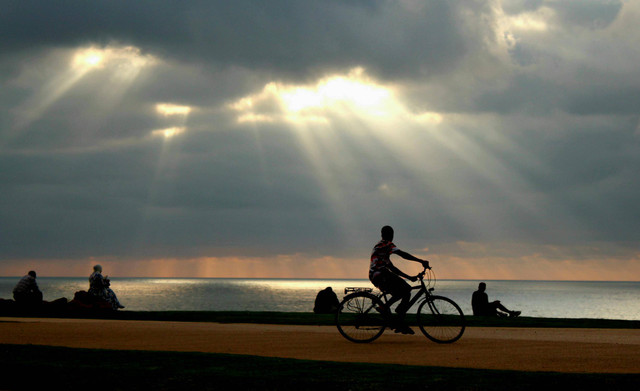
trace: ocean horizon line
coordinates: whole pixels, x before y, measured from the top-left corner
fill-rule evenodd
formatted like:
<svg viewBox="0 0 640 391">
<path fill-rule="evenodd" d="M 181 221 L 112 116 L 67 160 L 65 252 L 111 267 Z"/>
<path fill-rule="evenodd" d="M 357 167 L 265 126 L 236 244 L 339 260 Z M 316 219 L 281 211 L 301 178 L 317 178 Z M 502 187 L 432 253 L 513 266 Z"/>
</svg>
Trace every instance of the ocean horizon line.
<svg viewBox="0 0 640 391">
<path fill-rule="evenodd" d="M 364 281 L 369 281 L 367 277 L 361 278 L 307 277 L 201 277 L 181 276 L 177 277 L 161 276 L 163 277 L 155 276 L 110 276 L 111 278 L 120 279 L 164 279 L 187 280 L 191 279 L 196 280 L 264 280 L 287 281 L 298 281 L 302 280 L 311 281 L 323 281 L 327 280 L 338 281 L 349 281 L 353 280 Z M 474 279 L 464 278 L 437 278 L 436 281 L 468 281 L 472 282 L 476 281 L 511 282 L 584 282 L 623 283 L 640 283 L 640 280 L 575 280 L 549 279 L 545 280 L 527 279 L 490 279 L 478 278 Z M 37 279 L 72 278 L 88 278 L 88 276 L 38 276 Z M 20 278 L 24 276 L 0 276 L 0 278 Z"/>
</svg>

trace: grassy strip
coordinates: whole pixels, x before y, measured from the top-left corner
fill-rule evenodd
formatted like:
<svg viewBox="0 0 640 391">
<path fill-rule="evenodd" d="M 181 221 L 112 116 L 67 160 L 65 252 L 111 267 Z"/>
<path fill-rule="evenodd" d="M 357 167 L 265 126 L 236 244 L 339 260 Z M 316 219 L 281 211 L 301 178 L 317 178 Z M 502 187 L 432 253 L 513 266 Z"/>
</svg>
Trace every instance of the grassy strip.
<svg viewBox="0 0 640 391">
<path fill-rule="evenodd" d="M 251 323 L 274 324 L 311 325 L 335 325 L 334 315 L 328 314 L 320 314 L 297 312 L 264 312 L 242 311 L 108 311 L 86 311 L 58 311 L 22 312 L 18 311 L 6 312 L 0 312 L 0 316 L 79 318 L 163 321 L 215 322 L 224 323 Z M 592 328 L 640 329 L 640 320 L 630 320 L 584 319 L 523 317 L 513 318 L 497 318 L 468 316 L 466 319 L 468 327 L 521 327 Z M 411 324 L 417 324 L 414 316 L 408 316 L 407 320 Z"/>
<path fill-rule="evenodd" d="M 325 362 L 235 355 L 197 353 L 99 350 L 23 345 L 0 345 L 0 388 L 5 389 L 59 387 L 69 390 L 82 389 L 135 390 L 160 389 L 164 390 L 183 389 L 206 390 L 242 389 L 283 390 L 299 389 L 306 390 L 387 390 L 392 389 L 467 390 L 531 390 L 552 384 L 559 389 L 595 389 L 618 390 L 633 389 L 640 380 L 640 375 L 600 374 L 577 374 L 483 370 L 374 364 Z"/>
</svg>

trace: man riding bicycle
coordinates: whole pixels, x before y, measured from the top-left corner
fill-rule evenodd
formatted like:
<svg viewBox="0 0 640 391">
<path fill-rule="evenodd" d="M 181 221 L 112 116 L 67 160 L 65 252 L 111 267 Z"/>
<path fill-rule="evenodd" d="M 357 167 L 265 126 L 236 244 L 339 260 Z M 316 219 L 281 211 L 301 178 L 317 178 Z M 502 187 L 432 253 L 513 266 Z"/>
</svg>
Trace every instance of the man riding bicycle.
<svg viewBox="0 0 640 391">
<path fill-rule="evenodd" d="M 384 226 L 381 230 L 381 240 L 374 247 L 371 255 L 369 275 L 370 281 L 383 292 L 391 294 L 391 298 L 387 304 L 389 307 L 398 300 L 402 300 L 395 310 L 397 314 L 397 323 L 394 328 L 396 333 L 409 334 L 414 334 L 413 330 L 406 324 L 404 319 L 410 304 L 410 295 L 411 287 L 403 278 L 407 279 L 414 282 L 418 279 L 414 276 L 409 276 L 394 266 L 390 259 L 390 254 L 395 254 L 405 259 L 421 263 L 425 267 L 429 267 L 429 262 L 418 258 L 397 248 L 393 243 L 394 231 L 392 227 L 388 226 Z"/>
</svg>

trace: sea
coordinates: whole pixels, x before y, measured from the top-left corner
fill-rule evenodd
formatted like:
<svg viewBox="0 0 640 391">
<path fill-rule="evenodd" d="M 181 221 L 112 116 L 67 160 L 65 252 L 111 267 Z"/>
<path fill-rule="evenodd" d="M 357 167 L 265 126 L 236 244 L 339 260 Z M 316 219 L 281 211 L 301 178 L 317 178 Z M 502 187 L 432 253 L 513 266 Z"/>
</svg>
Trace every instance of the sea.
<svg viewBox="0 0 640 391">
<path fill-rule="evenodd" d="M 249 279 L 225 278 L 111 278 L 111 286 L 126 310 L 137 311 L 252 311 L 309 312 L 313 310 L 315 298 L 319 290 L 331 287 L 341 300 L 347 287 L 373 287 L 366 279 Z M 499 300 L 509 309 L 521 311 L 524 317 L 640 320 L 640 282 L 566 281 L 539 281 L 485 280 L 490 301 Z M 71 301 L 76 291 L 88 290 L 88 277 L 38 277 L 37 281 L 46 301 L 51 301 L 64 297 Z M 465 314 L 471 314 L 471 296 L 480 281 L 466 280 L 438 280 L 434 287 L 434 294 L 449 297 L 458 303 Z M 12 290 L 20 277 L 0 277 L 0 298 L 12 300 Z"/>
</svg>

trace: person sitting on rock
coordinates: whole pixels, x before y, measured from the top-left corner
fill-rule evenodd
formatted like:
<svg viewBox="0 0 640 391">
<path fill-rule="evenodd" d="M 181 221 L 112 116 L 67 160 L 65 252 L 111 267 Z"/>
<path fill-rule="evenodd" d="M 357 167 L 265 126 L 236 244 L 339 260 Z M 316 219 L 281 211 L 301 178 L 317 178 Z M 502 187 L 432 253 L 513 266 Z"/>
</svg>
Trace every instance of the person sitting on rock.
<svg viewBox="0 0 640 391">
<path fill-rule="evenodd" d="M 486 284 L 482 281 L 479 285 L 478 290 L 472 294 L 472 304 L 473 314 L 476 316 L 505 316 L 516 317 L 520 315 L 521 311 L 512 311 L 508 309 L 498 301 L 488 302 L 488 296 L 485 291 L 486 289 Z"/>
<path fill-rule="evenodd" d="M 36 272 L 32 270 L 28 272 L 28 274 L 21 278 L 13 290 L 13 296 L 16 303 L 24 306 L 33 307 L 42 304 L 43 294 L 40 290 L 36 281 Z"/>
<path fill-rule="evenodd" d="M 315 302 L 314 313 L 336 313 L 339 303 L 337 296 L 330 286 L 318 292 Z"/>
<path fill-rule="evenodd" d="M 94 269 L 93 273 L 89 276 L 90 287 L 88 293 L 93 295 L 110 303 L 115 311 L 116 310 L 121 308 L 125 308 L 119 301 L 116 296 L 115 292 L 110 288 L 110 281 L 107 277 L 103 277 L 102 272 L 102 265 L 96 265 L 92 268 Z"/>
</svg>

